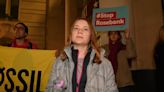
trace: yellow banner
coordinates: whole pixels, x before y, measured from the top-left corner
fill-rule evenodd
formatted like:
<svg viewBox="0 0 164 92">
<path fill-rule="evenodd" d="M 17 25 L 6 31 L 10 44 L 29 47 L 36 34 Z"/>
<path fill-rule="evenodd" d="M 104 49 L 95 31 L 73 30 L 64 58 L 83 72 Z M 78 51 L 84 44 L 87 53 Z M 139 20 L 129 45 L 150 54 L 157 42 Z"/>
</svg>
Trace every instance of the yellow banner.
<svg viewBox="0 0 164 92">
<path fill-rule="evenodd" d="M 44 92 L 49 76 L 49 74 L 52 68 L 51 68 L 54 62 L 55 58 L 55 50 L 40 50 L 24 49 L 20 48 L 4 47 L 0 46 L 0 92 L 20 92 L 18 91 L 25 92 Z"/>
</svg>

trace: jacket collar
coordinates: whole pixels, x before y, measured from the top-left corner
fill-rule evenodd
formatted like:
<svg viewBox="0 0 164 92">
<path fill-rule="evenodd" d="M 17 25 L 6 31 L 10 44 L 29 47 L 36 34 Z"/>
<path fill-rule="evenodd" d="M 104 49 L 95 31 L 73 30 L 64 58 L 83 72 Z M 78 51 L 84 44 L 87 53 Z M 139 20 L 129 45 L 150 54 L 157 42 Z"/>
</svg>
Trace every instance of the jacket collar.
<svg viewBox="0 0 164 92">
<path fill-rule="evenodd" d="M 99 66 L 98 64 L 93 64 L 93 62 L 92 62 L 94 58 L 95 54 L 96 53 L 94 49 L 92 47 L 92 51 L 90 55 L 90 59 L 87 70 L 88 72 L 87 73 L 88 81 L 87 79 L 87 84 L 86 84 L 87 86 L 89 82 L 90 84 L 90 82 L 96 74 L 98 72 Z M 72 65 L 73 66 L 69 68 L 72 68 L 69 70 L 73 71 L 74 66 L 73 61 L 71 55 L 72 51 L 72 49 L 71 51 L 72 46 L 68 46 L 67 48 L 66 46 L 64 50 L 69 60 L 70 61 L 71 61 L 73 62 L 70 62 Z M 104 57 L 105 53 L 105 50 L 103 49 L 101 49 L 100 56 L 101 54 L 100 58 Z M 72 78 L 72 72 L 70 75 L 70 78 Z"/>
<path fill-rule="evenodd" d="M 73 58 L 71 56 L 72 50 L 70 49 L 74 46 L 72 45 L 65 47 L 65 49 L 64 50 L 68 58 Z M 105 56 L 105 51 L 102 47 L 100 50 L 100 58 Z M 92 48 L 92 50 L 90 60 L 94 60 L 93 59 L 95 55 L 96 51 Z"/>
<path fill-rule="evenodd" d="M 72 52 L 71 47 L 72 49 L 73 45 L 66 47 L 64 50 L 67 56 L 71 61 L 72 59 L 72 55 L 71 57 L 72 53 L 71 55 Z M 91 48 L 90 61 L 93 61 L 95 54 L 95 50 L 92 48 Z M 92 63 L 94 62 L 89 62 L 89 64 Z"/>
</svg>

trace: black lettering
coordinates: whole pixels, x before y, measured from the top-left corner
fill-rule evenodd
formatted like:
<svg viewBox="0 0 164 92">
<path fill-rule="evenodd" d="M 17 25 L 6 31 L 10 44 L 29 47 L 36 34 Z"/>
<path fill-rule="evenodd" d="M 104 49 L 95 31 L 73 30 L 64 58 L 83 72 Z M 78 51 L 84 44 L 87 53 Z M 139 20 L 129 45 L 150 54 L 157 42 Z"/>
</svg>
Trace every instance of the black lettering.
<svg viewBox="0 0 164 92">
<path fill-rule="evenodd" d="M 40 89 L 41 76 L 41 71 L 38 71 L 37 81 L 36 92 L 41 92 Z"/>
<path fill-rule="evenodd" d="M 35 75 L 35 71 L 32 71 L 30 84 L 30 92 L 33 92 L 34 80 Z"/>
<path fill-rule="evenodd" d="M 3 70 L 4 71 L 5 70 L 4 66 L 3 68 L 0 68 L 0 72 L 1 76 L 0 86 L 1 86 L 4 80 L 4 76 L 5 78 Z"/>
<path fill-rule="evenodd" d="M 27 85 L 25 81 L 22 77 L 23 72 L 25 75 L 25 76 L 29 76 L 29 72 L 27 70 L 23 69 L 21 70 L 20 70 L 18 74 L 18 78 L 22 83 L 24 85 L 24 89 L 20 90 L 20 88 L 21 87 L 17 86 L 16 87 L 17 92 L 26 92 L 27 90 Z"/>
<path fill-rule="evenodd" d="M 9 74 L 11 71 L 13 75 L 16 75 L 16 71 L 12 68 L 11 68 L 7 70 L 6 75 L 8 79 L 11 84 L 11 85 L 10 89 L 6 83 L 5 86 L 5 90 L 8 92 L 12 92 L 14 88 L 14 84 Z"/>
</svg>

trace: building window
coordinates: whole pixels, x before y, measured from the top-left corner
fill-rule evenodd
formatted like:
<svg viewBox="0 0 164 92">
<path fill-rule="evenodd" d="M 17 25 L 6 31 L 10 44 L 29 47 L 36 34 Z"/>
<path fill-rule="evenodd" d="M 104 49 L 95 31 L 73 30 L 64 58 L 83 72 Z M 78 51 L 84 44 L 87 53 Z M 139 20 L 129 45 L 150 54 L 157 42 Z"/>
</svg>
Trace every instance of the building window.
<svg viewBox="0 0 164 92">
<path fill-rule="evenodd" d="M 6 19 L 6 18 L 11 20 L 14 19 L 18 19 L 18 15 L 19 5 L 19 0 L 0 0 L 0 19 Z"/>
<path fill-rule="evenodd" d="M 4 18 L 6 16 L 5 13 L 6 1 L 7 0 L 0 0 L 0 18 Z"/>
</svg>

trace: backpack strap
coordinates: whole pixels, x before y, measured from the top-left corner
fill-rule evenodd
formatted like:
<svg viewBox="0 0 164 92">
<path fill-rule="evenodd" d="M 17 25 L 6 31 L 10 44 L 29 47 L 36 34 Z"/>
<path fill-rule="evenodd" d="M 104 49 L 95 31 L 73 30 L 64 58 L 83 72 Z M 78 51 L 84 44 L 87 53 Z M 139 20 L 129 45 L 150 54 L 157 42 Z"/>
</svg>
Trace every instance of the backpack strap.
<svg viewBox="0 0 164 92">
<path fill-rule="evenodd" d="M 31 42 L 27 43 L 29 44 L 28 47 L 28 49 L 32 49 L 32 43 Z"/>
</svg>

